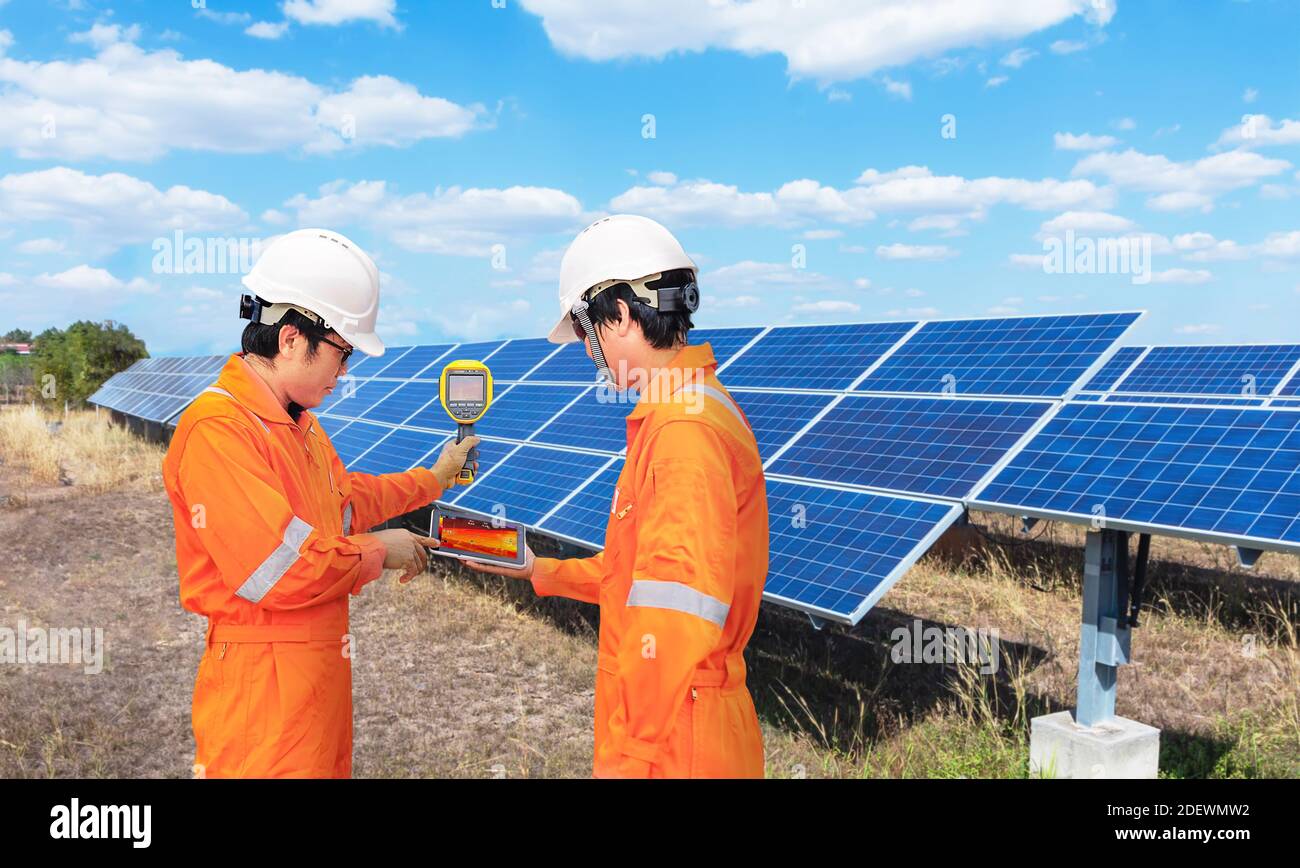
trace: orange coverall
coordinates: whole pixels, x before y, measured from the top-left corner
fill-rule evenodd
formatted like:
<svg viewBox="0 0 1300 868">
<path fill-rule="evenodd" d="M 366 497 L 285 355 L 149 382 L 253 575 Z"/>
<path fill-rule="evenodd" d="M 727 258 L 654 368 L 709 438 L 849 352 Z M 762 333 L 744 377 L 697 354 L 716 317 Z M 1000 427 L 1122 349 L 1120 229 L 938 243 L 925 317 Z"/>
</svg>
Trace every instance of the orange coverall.
<svg viewBox="0 0 1300 868">
<path fill-rule="evenodd" d="M 182 607 L 208 617 L 207 643 L 194 686 L 192 718 L 196 747 L 196 774 L 208 777 L 349 777 L 352 763 L 352 707 L 348 597 L 381 575 L 386 549 L 377 539 L 353 529 L 364 530 L 436 500 L 443 491 L 434 473 L 423 468 L 381 477 L 348 472 L 312 413 L 304 411 L 296 424 L 239 353 L 226 363 L 215 386 L 201 395 L 182 416 L 163 463 L 164 483 L 173 506 Z"/>
<path fill-rule="evenodd" d="M 596 681 L 594 774 L 599 777 L 763 777 L 764 753 L 757 715 L 745 682 L 744 650 L 756 624 L 768 563 L 768 518 L 764 478 L 755 438 L 743 413 L 713 374 L 717 366 L 709 343 L 684 348 L 658 377 L 704 375 L 673 396 L 669 389 L 649 387 L 627 419 L 627 457 L 613 496 L 603 552 L 587 559 L 536 559 L 533 583 L 538 594 L 564 596 L 600 605 L 599 657 Z"/>
</svg>

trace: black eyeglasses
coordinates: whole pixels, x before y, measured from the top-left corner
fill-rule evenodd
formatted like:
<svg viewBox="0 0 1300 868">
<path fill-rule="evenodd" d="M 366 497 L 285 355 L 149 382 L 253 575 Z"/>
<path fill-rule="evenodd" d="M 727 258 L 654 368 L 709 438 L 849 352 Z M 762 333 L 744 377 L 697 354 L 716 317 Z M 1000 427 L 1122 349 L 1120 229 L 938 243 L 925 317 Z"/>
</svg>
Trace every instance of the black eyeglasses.
<svg viewBox="0 0 1300 868">
<path fill-rule="evenodd" d="M 322 336 L 321 341 L 339 350 L 340 354 L 339 367 L 347 366 L 346 365 L 355 348 L 347 349 Z"/>
</svg>

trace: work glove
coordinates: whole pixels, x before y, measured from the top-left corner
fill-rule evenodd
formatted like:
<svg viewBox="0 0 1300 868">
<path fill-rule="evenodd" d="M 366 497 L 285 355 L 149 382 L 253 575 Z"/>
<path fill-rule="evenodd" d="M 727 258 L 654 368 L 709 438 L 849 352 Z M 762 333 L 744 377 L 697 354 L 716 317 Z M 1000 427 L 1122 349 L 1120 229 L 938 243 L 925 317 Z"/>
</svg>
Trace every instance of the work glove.
<svg viewBox="0 0 1300 868">
<path fill-rule="evenodd" d="M 452 441 L 447 443 L 444 447 L 441 454 L 431 469 L 438 479 L 444 490 L 453 488 L 457 482 L 457 476 L 466 463 L 466 459 L 469 451 L 480 443 L 480 438 L 476 436 L 469 436 L 459 444 Z M 476 474 L 478 469 L 478 461 L 472 464 Z"/>
</svg>

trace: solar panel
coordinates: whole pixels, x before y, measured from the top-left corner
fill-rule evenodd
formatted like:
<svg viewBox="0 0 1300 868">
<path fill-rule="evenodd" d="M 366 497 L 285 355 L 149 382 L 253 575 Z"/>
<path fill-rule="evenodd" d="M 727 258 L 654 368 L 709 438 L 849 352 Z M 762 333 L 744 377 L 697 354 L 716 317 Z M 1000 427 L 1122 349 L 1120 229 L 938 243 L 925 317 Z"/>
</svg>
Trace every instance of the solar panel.
<svg viewBox="0 0 1300 868">
<path fill-rule="evenodd" d="M 841 401 L 785 451 L 767 469 L 773 474 L 941 497 L 963 498 L 1053 405 L 1042 402 L 867 396 L 851 396 Z"/>
<path fill-rule="evenodd" d="M 608 461 L 609 457 L 529 446 L 523 446 L 482 474 L 471 486 L 452 498 L 445 498 L 459 507 L 531 525 L 537 522 L 577 488 L 582 482 Z"/>
<path fill-rule="evenodd" d="M 824 326 L 791 326 L 772 329 L 727 366 L 723 380 L 728 387 L 841 390 L 847 388 L 878 359 L 916 325 L 912 322 Z"/>
<path fill-rule="evenodd" d="M 346 420 L 322 415 L 318 415 L 316 418 L 319 425 L 331 439 L 335 438 L 340 431 L 352 424 L 351 420 Z"/>
<path fill-rule="evenodd" d="M 769 568 L 764 598 L 845 623 L 855 624 L 962 513 L 961 505 L 937 503 L 895 496 L 842 490 L 770 479 L 767 484 L 770 540 Z"/>
<path fill-rule="evenodd" d="M 1273 345 L 1211 346 L 1155 346 L 1115 388 L 1116 393 L 1135 393 L 1251 397 L 1271 394 L 1287 374 L 1300 360 L 1300 344 Z"/>
<path fill-rule="evenodd" d="M 342 380 L 333 397 L 334 401 L 321 404 L 321 409 L 331 415 L 349 418 L 362 418 L 366 411 L 395 391 L 401 384 L 389 381 L 369 380 L 367 381 L 350 381 L 345 385 Z"/>
<path fill-rule="evenodd" d="M 626 448 L 626 418 L 635 405 L 635 395 L 627 393 L 613 393 L 609 390 L 590 388 L 580 392 L 581 397 L 574 403 L 536 433 L 534 440 L 543 443 L 612 452 L 618 452 Z M 626 399 L 621 401 L 603 401 L 599 398 L 612 395 Z"/>
<path fill-rule="evenodd" d="M 379 442 L 347 468 L 351 471 L 375 475 L 402 472 L 414 467 L 432 463 L 432 461 L 421 461 L 445 440 L 446 436 L 432 433 L 393 429 Z"/>
<path fill-rule="evenodd" d="M 540 522 L 540 527 L 548 533 L 556 534 L 598 549 L 603 547 L 606 525 L 611 509 L 613 492 L 623 467 L 622 460 L 616 460 L 612 465 L 594 475 L 564 503 L 554 510 Z"/>
<path fill-rule="evenodd" d="M 167 424 L 190 404 L 193 399 L 214 381 L 215 375 L 203 372 L 210 369 L 214 363 L 224 364 L 225 357 L 175 357 L 141 360 L 111 378 L 88 399 L 89 403 L 148 421 Z"/>
<path fill-rule="evenodd" d="M 709 343 L 720 369 L 743 348 L 762 332 L 762 328 L 750 327 L 748 328 L 731 328 L 693 329 L 690 333 L 690 343 L 694 345 Z"/>
<path fill-rule="evenodd" d="M 396 425 L 401 424 L 432 402 L 442 412 L 439 396 L 439 387 L 437 382 L 421 381 L 414 381 L 402 384 L 377 403 L 365 410 L 362 418 L 371 421 L 385 422 Z M 440 427 L 445 430 L 450 430 L 451 421 L 443 412 L 444 423 Z"/>
<path fill-rule="evenodd" d="M 437 380 L 441 373 L 441 366 L 435 364 L 453 350 L 453 344 L 415 346 L 376 372 L 369 372 L 369 376 L 383 378 Z"/>
<path fill-rule="evenodd" d="M 1144 352 L 1147 347 L 1137 346 L 1126 346 L 1118 349 L 1115 353 L 1087 383 L 1084 387 L 1084 391 L 1093 392 L 1104 392 L 1110 390 Z"/>
<path fill-rule="evenodd" d="M 1283 386 L 1278 392 L 1279 395 L 1286 396 L 1293 396 L 1300 395 L 1300 370 L 1298 370 Z"/>
<path fill-rule="evenodd" d="M 520 440 L 527 439 L 583 392 L 581 387 L 520 384 L 510 388 L 494 400 L 487 414 L 479 425 L 483 433 L 496 437 Z"/>
<path fill-rule="evenodd" d="M 752 427 L 757 443 L 761 459 L 766 460 L 805 426 L 818 413 L 834 400 L 834 396 L 806 393 L 764 392 L 736 391 L 731 393 L 744 412 Z"/>
<path fill-rule="evenodd" d="M 382 375 L 385 370 L 400 360 L 414 348 L 409 346 L 402 347 L 387 347 L 383 356 L 377 358 L 367 373 L 368 378 Z"/>
<path fill-rule="evenodd" d="M 1240 398 L 1217 396 L 1140 395 L 1110 393 L 1102 399 L 1105 403 L 1144 403 L 1166 405 L 1199 405 L 1232 406 L 1261 406 L 1266 402 L 1266 398 Z"/>
<path fill-rule="evenodd" d="M 1139 312 L 1061 316 L 928 322 L 857 387 L 861 391 L 1038 397 L 1062 397 L 1140 316 Z"/>
<path fill-rule="evenodd" d="M 595 364 L 586 354 L 585 342 L 578 342 L 562 346 L 559 352 L 552 356 L 526 378 L 530 382 L 557 382 L 590 385 L 595 382 L 597 371 Z"/>
<path fill-rule="evenodd" d="M 550 343 L 547 339 L 511 340 L 492 354 L 490 368 L 494 382 L 513 382 L 523 379 L 526 374 L 550 355 L 559 349 L 559 345 Z"/>
<path fill-rule="evenodd" d="M 1274 407 L 1292 407 L 1290 408 L 1300 407 L 1300 400 L 1274 399 L 1269 406 Z"/>
<path fill-rule="evenodd" d="M 1213 538 L 1221 542 L 1241 541 L 1300 551 L 1300 413 L 1289 410 L 1069 403 L 973 498 L 977 506 L 1084 521 L 1104 518 L 1107 523 Z"/>
</svg>

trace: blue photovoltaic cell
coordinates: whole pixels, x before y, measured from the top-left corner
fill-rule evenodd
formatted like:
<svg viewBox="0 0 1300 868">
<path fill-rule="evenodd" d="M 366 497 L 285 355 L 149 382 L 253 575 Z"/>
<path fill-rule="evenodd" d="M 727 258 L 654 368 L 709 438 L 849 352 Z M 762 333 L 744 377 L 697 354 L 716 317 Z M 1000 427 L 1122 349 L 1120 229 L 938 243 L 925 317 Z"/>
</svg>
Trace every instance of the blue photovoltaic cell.
<svg viewBox="0 0 1300 868">
<path fill-rule="evenodd" d="M 323 415 L 317 415 L 316 417 L 320 426 L 326 433 L 332 441 L 339 431 L 351 424 L 350 420 L 341 419 Z"/>
<path fill-rule="evenodd" d="M 344 466 L 351 470 L 352 463 L 390 432 L 391 428 L 366 422 L 355 422 L 330 438 Z"/>
<path fill-rule="evenodd" d="M 1142 353 L 1146 347 L 1138 346 L 1127 346 L 1119 348 L 1116 352 L 1103 366 L 1094 377 L 1087 382 L 1083 389 L 1092 392 L 1104 392 L 1110 390 L 1118 380 L 1132 365 Z"/>
<path fill-rule="evenodd" d="M 822 409 L 834 400 L 834 396 L 802 393 L 758 392 L 735 391 L 730 393 L 743 410 L 753 429 L 761 457 L 764 461 L 789 440 Z"/>
<path fill-rule="evenodd" d="M 1285 410 L 1176 407 L 1070 403 L 1065 406 L 976 497 L 977 501 L 1076 515 L 1087 521 L 1099 513 L 1113 520 L 1300 545 L 1300 413 Z"/>
<path fill-rule="evenodd" d="M 447 362 L 458 360 L 474 360 L 483 362 L 491 367 L 493 354 L 503 346 L 504 341 L 484 341 L 486 342 L 465 343 L 459 344 L 453 353 L 448 356 Z"/>
<path fill-rule="evenodd" d="M 1185 395 L 1189 394 L 1246 397 L 1270 394 L 1300 358 L 1300 345 L 1257 345 L 1249 346 L 1154 346 L 1146 356 L 1116 388 L 1115 392 Z"/>
<path fill-rule="evenodd" d="M 522 379 L 530 370 L 553 352 L 559 349 L 559 345 L 553 344 L 544 339 L 512 340 L 492 355 L 488 363 L 494 382 L 513 382 Z"/>
<path fill-rule="evenodd" d="M 484 416 L 476 425 L 476 431 L 483 435 L 508 439 L 523 440 L 528 438 L 582 392 L 581 386 L 547 386 L 520 384 L 510 388 L 495 399 Z"/>
<path fill-rule="evenodd" d="M 367 373 L 367 377 L 377 376 L 412 350 L 415 347 L 405 346 L 403 347 L 387 347 L 384 355 L 375 359 Z M 349 367 L 349 374 L 353 374 L 351 363 Z"/>
<path fill-rule="evenodd" d="M 589 385 L 595 383 L 597 370 L 594 363 L 586 354 L 586 342 L 578 342 L 564 345 L 560 351 L 551 357 L 526 378 L 528 382 L 562 382 Z"/>
<path fill-rule="evenodd" d="M 370 421 L 377 421 L 400 425 L 432 401 L 435 405 L 445 421 L 440 428 L 450 430 L 451 420 L 442 410 L 437 382 L 415 381 L 399 385 L 393 392 L 373 406 L 365 411 L 363 418 Z"/>
<path fill-rule="evenodd" d="M 437 380 L 441 373 L 441 364 L 428 369 L 433 363 L 442 359 L 452 348 L 452 344 L 415 346 L 382 369 L 369 371 L 367 376 L 384 378 L 407 379 L 418 378 L 422 380 Z M 445 361 L 450 361 L 449 356 Z"/>
<path fill-rule="evenodd" d="M 1300 371 L 1298 371 L 1291 379 L 1287 381 L 1279 391 L 1279 395 L 1286 396 L 1293 396 L 1300 395 Z"/>
<path fill-rule="evenodd" d="M 383 357 L 373 357 L 360 352 L 354 353 L 348 364 L 348 375 L 368 378 L 385 366 L 391 364 L 395 357 L 395 348 L 387 348 Z"/>
<path fill-rule="evenodd" d="M 820 481 L 864 486 L 943 497 L 962 498 L 1052 405 L 1048 403 L 930 398 L 851 396 L 837 405 L 775 461 L 768 472 Z"/>
<path fill-rule="evenodd" d="M 770 553 L 765 595 L 799 607 L 816 609 L 854 624 L 958 516 L 962 508 L 954 504 L 937 504 L 886 495 L 845 491 L 768 479 L 767 491 L 770 531 Z"/>
<path fill-rule="evenodd" d="M 1294 400 L 1274 399 L 1270 406 L 1275 407 L 1300 407 L 1300 400 Z"/>
<path fill-rule="evenodd" d="M 490 515 L 498 505 L 505 505 L 505 519 L 533 525 L 609 459 L 601 456 L 524 446 L 489 473 L 485 473 L 454 501 L 456 506 Z"/>
<path fill-rule="evenodd" d="M 1140 314 L 1136 313 L 1103 314 L 928 322 L 877 368 L 857 389 L 864 391 L 939 393 L 950 387 L 958 394 L 1039 397 L 1061 397 L 1120 338 Z"/>
<path fill-rule="evenodd" d="M 1100 394 L 1081 392 L 1073 396 L 1072 400 L 1081 401 L 1099 401 L 1103 400 L 1104 396 Z"/>
<path fill-rule="evenodd" d="M 586 543 L 598 549 L 603 547 L 607 522 L 610 514 L 614 489 L 622 470 L 624 463 L 620 460 L 598 474 L 542 524 L 542 529 Z"/>
<path fill-rule="evenodd" d="M 723 366 L 742 348 L 761 332 L 761 328 L 752 327 L 748 328 L 729 328 L 693 329 L 689 334 L 689 344 L 696 345 L 709 343 L 719 367 Z"/>
<path fill-rule="evenodd" d="M 775 328 L 733 361 L 720 377 L 726 386 L 783 389 L 816 389 L 839 390 L 847 388 L 884 353 L 915 326 L 915 322 L 901 322 L 831 326 L 796 326 Z"/>
<path fill-rule="evenodd" d="M 396 390 L 400 384 L 395 382 L 379 381 L 352 381 L 353 385 L 346 388 L 341 380 L 333 396 L 337 400 L 322 403 L 321 409 L 331 415 L 353 418 L 361 418 L 367 410 Z"/>
<path fill-rule="evenodd" d="M 406 430 L 393 430 L 390 434 L 348 467 L 350 471 L 377 475 L 382 474 L 403 472 L 421 464 L 421 460 L 446 439 L 444 435 Z"/>
<path fill-rule="evenodd" d="M 537 433 L 533 439 L 538 442 L 613 452 L 618 452 L 626 447 L 626 418 L 635 406 L 635 395 L 627 393 L 613 393 L 628 398 L 628 402 L 601 401 L 597 398 L 603 394 L 610 394 L 609 390 L 599 390 L 593 388 L 584 393 L 575 403 Z"/>
</svg>

